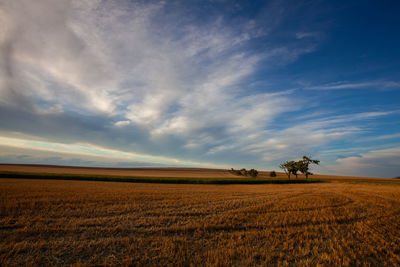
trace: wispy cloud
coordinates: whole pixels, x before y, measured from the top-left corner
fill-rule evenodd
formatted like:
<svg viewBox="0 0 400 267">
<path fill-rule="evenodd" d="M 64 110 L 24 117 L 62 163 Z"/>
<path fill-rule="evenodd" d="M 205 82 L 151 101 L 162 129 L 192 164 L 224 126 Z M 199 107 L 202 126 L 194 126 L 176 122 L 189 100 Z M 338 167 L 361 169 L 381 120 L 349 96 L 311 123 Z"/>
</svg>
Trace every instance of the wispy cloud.
<svg viewBox="0 0 400 267">
<path fill-rule="evenodd" d="M 82 32 L 76 31 L 73 23 L 76 13 L 73 5 L 66 1 L 55 2 L 42 0 L 33 4 L 29 1 L 6 1 L 2 6 L 6 11 L 5 27 L 7 30 L 2 39 L 1 49 L 4 59 L 2 68 L 7 75 L 3 78 L 5 84 L 0 91 L 2 98 L 7 104 L 20 103 L 24 101 L 40 108 L 37 102 L 46 102 L 50 104 L 60 104 L 65 108 L 76 111 L 107 112 L 114 109 L 109 90 L 116 87 L 115 82 L 111 77 L 106 63 L 107 59 L 95 43 L 99 40 L 91 40 L 87 37 L 81 38 Z M 81 31 L 86 28 L 79 27 Z M 47 13 L 44 17 L 42 12 Z"/>
<path fill-rule="evenodd" d="M 377 136 L 365 137 L 357 139 L 357 142 L 364 142 L 377 141 L 393 139 L 400 139 L 400 133 L 395 133 L 397 134 L 378 135 Z"/>
<path fill-rule="evenodd" d="M 118 121 L 113 124 L 118 127 L 123 127 L 129 125 L 131 122 L 127 120 L 123 120 L 125 121 Z"/>
<path fill-rule="evenodd" d="M 368 131 L 368 125 L 367 121 L 373 118 L 384 117 L 391 114 L 390 110 L 388 112 L 370 112 L 341 115 L 326 117 L 318 119 L 301 116 L 301 120 L 297 121 L 297 116 L 291 121 L 291 125 L 280 130 L 273 129 L 261 131 L 256 134 L 250 134 L 241 137 L 239 142 L 227 142 L 210 150 L 209 153 L 214 154 L 222 153 L 225 155 L 238 152 L 248 155 L 258 155 L 254 158 L 260 158 L 267 162 L 279 162 L 286 159 L 300 156 L 305 154 L 312 153 L 323 156 L 325 153 L 318 148 L 335 141 L 350 139 L 363 133 Z"/>
<path fill-rule="evenodd" d="M 322 33 L 316 32 L 300 32 L 296 33 L 296 35 L 297 40 L 298 39 L 309 38 L 320 38 L 321 34 Z"/>
<path fill-rule="evenodd" d="M 116 150 L 90 144 L 74 143 L 76 144 L 67 144 L 44 141 L 26 139 L 14 138 L 0 136 L 0 146 L 14 148 L 21 149 L 22 153 L 27 153 L 26 151 L 33 150 L 41 153 L 46 152 L 55 153 L 61 155 L 66 155 L 87 158 L 104 161 L 106 160 L 115 162 L 121 160 L 128 163 L 130 162 L 135 163 L 167 165 L 193 166 L 204 167 L 227 168 L 227 165 L 219 165 L 207 162 L 197 162 L 166 157 L 141 154 Z M 9 154 L 9 152 L 2 152 L 2 156 Z"/>
<path fill-rule="evenodd" d="M 121 1 L 111 2 L 87 1 L 62 2 L 55 4 L 51 1 L 41 0 L 34 4 L 29 1 L 7 2 L 5 6 L 9 14 L 5 21 L 12 29 L 3 36 L 3 55 L 7 55 L 6 73 L 12 73 L 2 78 L 8 86 L 2 86 L 0 93 L 6 105 L 18 102 L 6 97 L 12 92 L 17 93 L 32 105 L 30 112 L 37 113 L 56 110 L 61 113 L 100 114 L 115 119 L 114 125 L 119 127 L 132 125 L 148 132 L 152 139 L 180 138 L 183 147 L 190 148 L 207 146 L 206 150 L 249 134 L 250 131 L 261 133 L 276 116 L 291 109 L 291 101 L 287 93 L 254 93 L 239 85 L 246 79 L 254 74 L 258 65 L 271 59 L 289 62 L 303 53 L 311 51 L 313 46 L 293 49 L 286 44 L 280 45 L 270 44 L 269 52 L 255 53 L 247 48 L 250 40 L 260 37 L 260 31 L 256 29 L 252 21 L 233 27 L 224 21 L 224 17 L 216 17 L 200 23 L 193 23 L 194 18 L 178 15 L 185 10 L 176 10 L 176 16 L 170 17 L 164 15 L 165 2 L 144 4 L 136 2 Z M 183 23 L 176 24 L 175 19 L 181 19 Z M 39 15 L 44 12 L 50 16 Z"/>
<path fill-rule="evenodd" d="M 362 153 L 358 156 L 347 157 L 339 159 L 337 159 L 337 165 L 331 165 L 331 169 L 336 171 L 337 173 L 347 175 L 351 175 L 375 177 L 382 177 L 391 178 L 400 176 L 400 168 L 398 163 L 400 162 L 400 147 L 395 148 L 378 150 L 369 151 L 371 152 Z"/>
<path fill-rule="evenodd" d="M 385 89 L 400 88 L 400 82 L 396 81 L 369 81 L 365 82 L 338 82 L 321 85 L 306 87 L 306 89 L 311 90 L 334 90 L 355 89 L 372 88 L 381 89 Z"/>
</svg>

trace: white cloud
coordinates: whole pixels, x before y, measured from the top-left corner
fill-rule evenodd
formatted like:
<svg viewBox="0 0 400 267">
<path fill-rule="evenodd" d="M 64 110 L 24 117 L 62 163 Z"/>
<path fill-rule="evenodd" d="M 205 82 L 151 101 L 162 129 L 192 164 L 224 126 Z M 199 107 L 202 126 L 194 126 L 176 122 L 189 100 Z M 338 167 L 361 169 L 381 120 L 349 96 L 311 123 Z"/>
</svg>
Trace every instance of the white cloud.
<svg viewBox="0 0 400 267">
<path fill-rule="evenodd" d="M 320 119 L 308 118 L 304 119 L 304 117 L 297 123 L 295 117 L 292 125 L 281 130 L 270 130 L 255 136 L 240 139 L 245 142 L 239 147 L 235 148 L 243 152 L 260 155 L 264 160 L 268 161 L 280 159 L 285 159 L 309 153 L 316 150 L 320 147 L 334 141 L 345 140 L 363 133 L 368 126 L 366 120 L 392 114 L 393 112 L 388 111 L 386 112 L 368 112 L 344 115 L 331 116 Z M 326 152 L 321 151 L 322 154 Z"/>
<path fill-rule="evenodd" d="M 2 52 L 7 58 L 4 68 L 12 72 L 12 76 L 6 77 L 8 84 L 1 87 L 3 98 L 9 89 L 35 102 L 44 101 L 61 105 L 63 110 L 69 110 L 86 113 L 91 112 L 102 112 L 112 115 L 119 114 L 136 123 L 148 127 L 150 131 L 161 132 L 167 127 L 165 121 L 179 121 L 182 113 L 189 109 L 193 112 L 203 112 L 213 105 L 220 105 L 221 101 L 229 101 L 246 92 L 242 89 L 237 88 L 236 84 L 254 72 L 255 67 L 260 61 L 272 56 L 292 57 L 307 51 L 291 51 L 284 47 L 272 48 L 270 53 L 252 55 L 242 46 L 253 37 L 258 37 L 257 31 L 248 31 L 254 27 L 254 20 L 234 28 L 228 25 L 220 18 L 200 24 L 177 24 L 166 17 L 163 13 L 164 2 L 146 4 L 124 1 L 107 2 L 97 1 L 57 1 L 42 0 L 34 2 L 23 0 L 21 1 L 6 1 L 3 8 L 8 15 L 3 19 L 6 30 L 2 39 L 2 46 L 10 49 Z M 170 110 L 182 108 L 182 112 L 175 113 Z M 197 105 L 196 111 L 188 105 Z"/>
<path fill-rule="evenodd" d="M 2 39 L 1 48 L 5 60 L 2 67 L 7 76 L 2 78 L 7 81 L 6 86 L 2 86 L 1 95 L 14 94 L 21 98 L 30 99 L 33 103 L 44 101 L 60 104 L 76 111 L 82 110 L 92 112 L 111 112 L 114 108 L 110 94 L 111 90 L 115 88 L 115 83 L 109 74 L 110 70 L 103 52 L 99 47 L 100 39 L 89 38 L 94 35 L 97 29 L 84 27 L 86 21 L 80 21 L 77 10 L 71 6 L 69 1 L 52 1 L 43 0 L 34 2 L 28 1 L 6 1 L 2 6 L 8 14 L 5 23 L 12 29 L 7 31 Z M 78 20 L 80 27 L 74 27 Z M 15 96 L 9 104 L 16 101 Z"/>
<path fill-rule="evenodd" d="M 306 87 L 306 89 L 313 90 L 337 90 L 354 89 L 358 89 L 375 87 L 379 89 L 381 89 L 400 88 L 400 82 L 394 81 L 369 81 L 365 82 L 339 82 L 331 83 L 323 85 L 316 86 Z"/>
<path fill-rule="evenodd" d="M 0 147 L 10 147 L 5 151 L 0 151 L 0 156 L 4 156 L 8 155 L 10 150 L 20 149 L 18 153 L 23 155 L 29 151 L 36 151 L 43 154 L 50 153 L 58 153 L 58 154 L 71 157 L 72 156 L 90 159 L 92 159 L 98 162 L 115 161 L 121 160 L 124 162 L 139 162 L 151 164 L 170 165 L 191 166 L 218 168 L 227 168 L 227 166 L 206 162 L 200 162 L 160 156 L 156 156 L 131 152 L 126 152 L 114 149 L 111 149 L 95 145 L 79 143 L 71 144 L 43 141 L 29 139 L 13 138 L 0 136 Z"/>
<path fill-rule="evenodd" d="M 113 124 L 118 127 L 123 127 L 128 125 L 132 122 L 126 120 L 124 121 L 118 121 Z"/>
<path fill-rule="evenodd" d="M 12 53 L 5 51 L 10 58 L 6 67 L 13 71 L 13 77 L 6 78 L 14 83 L 23 81 L 23 85 L 9 87 L 36 103 L 44 101 L 60 105 L 62 110 L 86 113 L 101 112 L 111 115 L 125 116 L 126 119 L 147 128 L 153 133 L 166 133 L 175 129 L 179 132 L 185 127 L 201 128 L 202 123 L 207 128 L 207 120 L 197 121 L 197 127 L 187 121 L 193 120 L 197 114 L 206 113 L 214 106 L 226 105 L 218 111 L 225 113 L 240 114 L 233 108 L 239 106 L 242 111 L 246 101 L 253 101 L 251 96 L 243 97 L 238 105 L 233 104 L 239 96 L 250 93 L 236 85 L 253 73 L 257 64 L 270 57 L 282 57 L 285 61 L 309 50 L 292 51 L 284 47 L 271 47 L 270 52 L 262 54 L 251 54 L 243 47 L 253 36 L 258 37 L 256 33 L 247 32 L 254 22 L 233 28 L 220 18 L 200 24 L 177 25 L 163 15 L 164 2 L 148 4 L 133 3 L 126 1 L 107 2 L 95 1 L 58 1 L 41 0 L 34 3 L 30 1 L 7 1 L 5 6 L 11 15 L 6 18 L 6 25 L 16 25 L 14 30 L 7 31 L 3 44 L 12 47 Z M 277 109 L 266 105 L 261 109 L 262 104 L 271 104 L 272 100 L 261 102 L 257 99 L 259 107 L 253 107 L 242 116 L 235 118 L 237 128 L 251 126 L 245 124 L 259 122 L 258 118 L 251 120 L 250 115 L 261 116 L 268 112 L 270 119 Z M 233 119 L 226 115 L 218 123 L 234 124 Z M 2 86 L 2 91 L 6 91 L 6 86 Z"/>
<path fill-rule="evenodd" d="M 296 33 L 296 39 L 310 38 L 310 37 L 315 38 L 319 38 L 321 34 L 322 33 L 316 32 L 300 32 Z"/>
<path fill-rule="evenodd" d="M 356 156 L 337 159 L 338 164 L 328 166 L 333 170 L 340 174 L 347 175 L 355 175 L 359 176 L 366 175 L 372 177 L 382 177 L 391 178 L 400 176 L 400 146 L 395 148 L 386 149 L 380 150 L 375 150 L 363 153 L 356 157 Z"/>
<path fill-rule="evenodd" d="M 215 90 L 210 90 L 210 95 L 189 95 L 184 100 L 183 108 L 178 112 L 176 117 L 167 121 L 159 128 L 152 133 L 155 138 L 159 135 L 178 134 L 185 137 L 190 147 L 200 147 L 205 145 L 212 148 L 208 154 L 214 154 L 218 151 L 222 151 L 226 147 L 233 148 L 232 143 L 236 143 L 235 147 L 245 145 L 243 140 L 251 139 L 255 135 L 260 135 L 271 121 L 279 114 L 290 109 L 291 100 L 289 100 L 285 94 L 259 94 L 241 97 L 232 93 Z"/>
<path fill-rule="evenodd" d="M 378 141 L 392 139 L 400 138 L 400 133 L 398 133 L 394 134 L 382 135 L 367 137 L 357 139 L 357 142 L 363 142 Z"/>
</svg>

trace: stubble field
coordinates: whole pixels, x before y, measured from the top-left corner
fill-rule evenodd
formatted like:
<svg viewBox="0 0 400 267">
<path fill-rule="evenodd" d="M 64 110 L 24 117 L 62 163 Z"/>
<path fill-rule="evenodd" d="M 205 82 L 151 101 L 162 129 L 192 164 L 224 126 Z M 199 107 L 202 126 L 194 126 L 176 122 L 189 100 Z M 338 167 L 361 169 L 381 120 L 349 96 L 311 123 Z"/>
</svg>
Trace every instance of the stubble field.
<svg viewBox="0 0 400 267">
<path fill-rule="evenodd" d="M 199 265 L 227 266 L 264 265 L 353 265 L 400 266 L 400 186 L 396 184 L 350 183 L 339 182 L 315 184 L 257 185 L 202 185 L 140 184 L 105 182 L 0 179 L 0 265 L 97 265 L 101 264 L 118 265 L 182 266 Z"/>
</svg>

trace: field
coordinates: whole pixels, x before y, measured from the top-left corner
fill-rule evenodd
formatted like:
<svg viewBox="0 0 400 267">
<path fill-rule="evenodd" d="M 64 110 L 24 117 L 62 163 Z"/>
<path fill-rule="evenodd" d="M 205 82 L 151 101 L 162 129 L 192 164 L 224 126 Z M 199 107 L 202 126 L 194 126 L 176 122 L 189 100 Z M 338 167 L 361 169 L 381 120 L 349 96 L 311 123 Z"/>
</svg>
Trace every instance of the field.
<svg viewBox="0 0 400 267">
<path fill-rule="evenodd" d="M 151 177 L 179 177 L 202 178 L 228 178 L 237 177 L 229 172 L 228 170 L 216 169 L 192 168 L 110 168 L 88 167 L 72 167 L 48 165 L 24 165 L 0 164 L 0 171 L 15 171 L 29 173 L 42 173 L 65 174 L 72 174 L 79 175 L 83 174 L 88 175 L 99 175 L 122 176 Z"/>
<path fill-rule="evenodd" d="M 204 185 L 160 184 L 21 179 L 11 179 L 1 178 L 0 183 L 0 265 L 97 265 L 101 264 L 118 265 L 183 266 L 198 265 L 227 266 L 266 265 L 355 265 L 400 266 L 400 183 L 374 183 L 375 178 L 366 183 L 357 183 L 338 180 L 329 183 L 309 184 L 261 185 Z"/>
<path fill-rule="evenodd" d="M 279 173 L 274 179 L 269 176 L 269 172 L 260 172 L 257 177 L 253 177 L 241 175 L 234 175 L 230 170 L 216 169 L 186 168 L 105 168 L 83 167 L 52 166 L 46 165 L 22 165 L 0 164 L 0 178 L 13 178 L 59 180 L 107 181 L 121 182 L 142 183 L 164 183 L 187 184 L 273 184 L 314 183 L 323 182 L 318 179 L 306 179 L 302 178 L 296 179 L 288 179 L 286 175 Z"/>
<path fill-rule="evenodd" d="M 109 168 L 87 167 L 73 167 L 65 166 L 43 165 L 34 165 L 0 164 L 0 174 L 4 177 L 8 176 L 3 174 L 26 174 L 38 178 L 42 175 L 47 176 L 51 175 L 60 177 L 85 178 L 133 178 L 180 178 L 181 180 L 198 178 L 203 180 L 208 179 L 222 179 L 226 180 L 233 179 L 246 179 L 247 181 L 251 178 L 235 175 L 228 170 L 222 169 L 188 168 Z M 318 180 L 339 181 L 368 182 L 384 182 L 393 183 L 400 182 L 400 180 L 376 178 L 338 176 L 317 174 L 310 176 L 310 179 Z M 256 179 L 272 179 L 269 175 L 270 171 L 260 171 Z M 278 171 L 276 179 L 287 179 L 287 175 Z M 303 175 L 299 174 L 299 180 L 304 179 Z M 291 180 L 295 180 L 293 174 Z"/>
</svg>

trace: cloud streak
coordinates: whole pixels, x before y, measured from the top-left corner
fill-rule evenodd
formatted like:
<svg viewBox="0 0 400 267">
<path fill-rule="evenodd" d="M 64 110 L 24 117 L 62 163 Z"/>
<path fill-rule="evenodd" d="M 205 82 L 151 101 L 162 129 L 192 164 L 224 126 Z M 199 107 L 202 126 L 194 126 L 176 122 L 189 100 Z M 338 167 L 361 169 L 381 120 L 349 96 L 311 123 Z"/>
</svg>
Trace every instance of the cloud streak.
<svg viewBox="0 0 400 267">
<path fill-rule="evenodd" d="M 350 82 L 339 82 L 331 83 L 323 85 L 316 86 L 306 87 L 306 89 L 311 90 L 336 90 L 357 89 L 373 88 L 382 89 L 393 89 L 400 88 L 400 82 L 396 81 L 368 81 L 366 82 L 356 82 L 358 83 Z"/>
<path fill-rule="evenodd" d="M 74 156 L 78 158 L 90 158 L 104 161 L 108 161 L 119 162 L 117 161 L 147 164 L 151 165 L 155 164 L 167 166 L 172 166 L 176 165 L 185 166 L 190 166 L 207 167 L 211 166 L 217 168 L 227 168 L 227 165 L 218 165 L 211 163 L 203 163 L 164 157 L 160 156 L 155 156 L 121 151 L 88 144 L 74 143 L 76 144 L 67 144 L 35 140 L 15 138 L 12 138 L 0 136 L 0 146 L 5 147 L 9 147 L 13 149 L 19 149 L 23 151 L 32 150 L 40 153 L 49 152 L 54 154 Z"/>
</svg>

